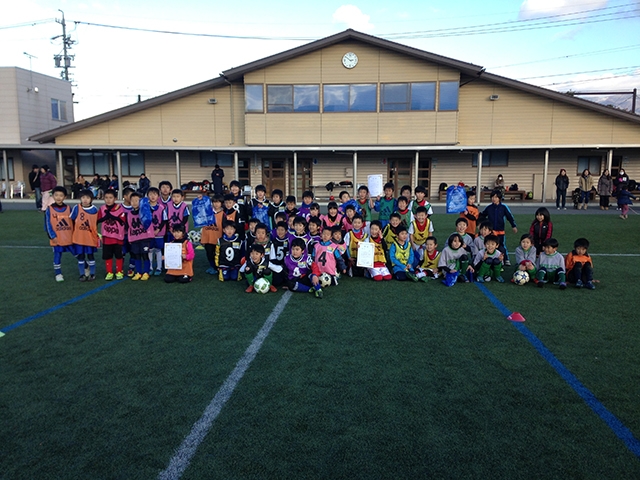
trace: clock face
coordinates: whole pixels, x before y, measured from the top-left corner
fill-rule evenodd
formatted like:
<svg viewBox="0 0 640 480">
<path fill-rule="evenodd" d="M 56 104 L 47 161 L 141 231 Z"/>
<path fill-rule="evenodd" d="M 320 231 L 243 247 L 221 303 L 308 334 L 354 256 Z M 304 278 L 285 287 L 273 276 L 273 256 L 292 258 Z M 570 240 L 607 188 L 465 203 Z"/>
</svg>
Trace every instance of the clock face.
<svg viewBox="0 0 640 480">
<path fill-rule="evenodd" d="M 356 54 L 352 52 L 348 52 L 343 56 L 342 60 L 343 66 L 349 69 L 353 68 L 357 65 L 358 61 L 358 58 Z"/>
</svg>

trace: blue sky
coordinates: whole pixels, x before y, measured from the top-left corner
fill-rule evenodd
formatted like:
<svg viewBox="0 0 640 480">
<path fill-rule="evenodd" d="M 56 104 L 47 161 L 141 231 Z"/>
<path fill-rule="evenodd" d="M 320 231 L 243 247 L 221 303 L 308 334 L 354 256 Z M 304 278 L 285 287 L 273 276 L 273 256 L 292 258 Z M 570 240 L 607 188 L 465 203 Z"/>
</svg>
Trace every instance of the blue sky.
<svg viewBox="0 0 640 480">
<path fill-rule="evenodd" d="M 54 68 L 53 56 L 61 51 L 59 40 L 50 40 L 61 33 L 61 26 L 52 20 L 62 18 L 58 9 L 64 10 L 75 56 L 73 72 L 77 104 L 75 108 L 76 120 L 85 118 L 136 102 L 138 94 L 145 99 L 218 76 L 221 71 L 351 28 L 435 53 L 486 67 L 489 72 L 561 91 L 631 90 L 640 87 L 640 0 L 487 0 L 437 1 L 297 2 L 281 0 L 262 2 L 251 0 L 236 2 L 141 0 L 121 1 L 26 0 L 3 7 L 0 19 L 0 66 L 30 67 L 30 53 L 33 71 L 59 77 L 59 70 Z M 86 23 L 171 31 L 239 36 L 263 36 L 270 40 L 230 39 L 150 33 L 90 25 Z M 623 106 L 630 104 L 629 97 L 610 97 L 607 102 Z"/>
</svg>

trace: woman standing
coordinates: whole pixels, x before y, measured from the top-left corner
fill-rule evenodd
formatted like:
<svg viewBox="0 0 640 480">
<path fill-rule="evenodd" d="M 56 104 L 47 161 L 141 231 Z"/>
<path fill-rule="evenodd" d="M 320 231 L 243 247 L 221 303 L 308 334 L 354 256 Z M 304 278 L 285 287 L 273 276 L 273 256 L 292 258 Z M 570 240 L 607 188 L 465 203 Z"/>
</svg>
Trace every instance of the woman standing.
<svg viewBox="0 0 640 480">
<path fill-rule="evenodd" d="M 597 190 L 600 197 L 600 210 L 609 210 L 609 202 L 613 189 L 613 182 L 612 178 L 608 169 L 605 169 L 599 179 L 598 184 Z"/>
<path fill-rule="evenodd" d="M 46 211 L 49 206 L 54 203 L 53 199 L 51 195 L 51 191 L 57 186 L 57 182 L 56 178 L 50 171 L 48 165 L 43 165 L 40 170 L 41 174 L 40 177 L 40 181 L 42 193 L 42 211 Z"/>
<path fill-rule="evenodd" d="M 593 188 L 593 178 L 590 174 L 590 170 L 586 169 L 582 172 L 579 180 L 580 196 L 580 203 L 578 209 L 582 208 L 586 210 L 588 206 L 589 198 L 590 193 Z"/>
<path fill-rule="evenodd" d="M 561 200 L 562 209 L 566 210 L 566 198 L 567 190 L 569 186 L 569 177 L 568 177 L 565 169 L 561 169 L 558 175 L 555 180 L 556 190 L 556 206 L 559 211 L 560 209 L 560 198 Z"/>
</svg>

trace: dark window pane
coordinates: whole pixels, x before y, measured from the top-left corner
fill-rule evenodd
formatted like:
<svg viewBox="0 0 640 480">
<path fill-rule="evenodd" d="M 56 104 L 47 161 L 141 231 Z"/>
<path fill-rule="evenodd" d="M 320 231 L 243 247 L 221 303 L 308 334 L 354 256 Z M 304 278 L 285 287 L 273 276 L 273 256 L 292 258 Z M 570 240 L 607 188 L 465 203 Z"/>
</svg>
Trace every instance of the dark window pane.
<svg viewBox="0 0 640 480">
<path fill-rule="evenodd" d="M 293 89 L 291 85 L 267 85 L 268 105 L 268 112 L 291 112 L 293 109 Z"/>
</svg>

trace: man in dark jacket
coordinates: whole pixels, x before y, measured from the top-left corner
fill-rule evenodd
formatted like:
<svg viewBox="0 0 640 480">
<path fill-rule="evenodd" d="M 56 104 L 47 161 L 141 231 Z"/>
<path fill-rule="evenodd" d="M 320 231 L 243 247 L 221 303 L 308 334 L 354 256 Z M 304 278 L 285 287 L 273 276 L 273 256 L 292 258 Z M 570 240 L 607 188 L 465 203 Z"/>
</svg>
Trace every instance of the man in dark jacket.
<svg viewBox="0 0 640 480">
<path fill-rule="evenodd" d="M 218 164 L 216 164 L 213 171 L 211 175 L 213 187 L 214 195 L 223 195 L 223 183 L 224 171 L 220 168 Z"/>
<path fill-rule="evenodd" d="M 40 180 L 40 170 L 39 166 L 34 164 L 32 167 L 32 171 L 30 172 L 28 177 L 31 189 L 31 190 L 35 192 L 36 209 L 40 210 L 42 207 L 42 196 Z"/>
</svg>

